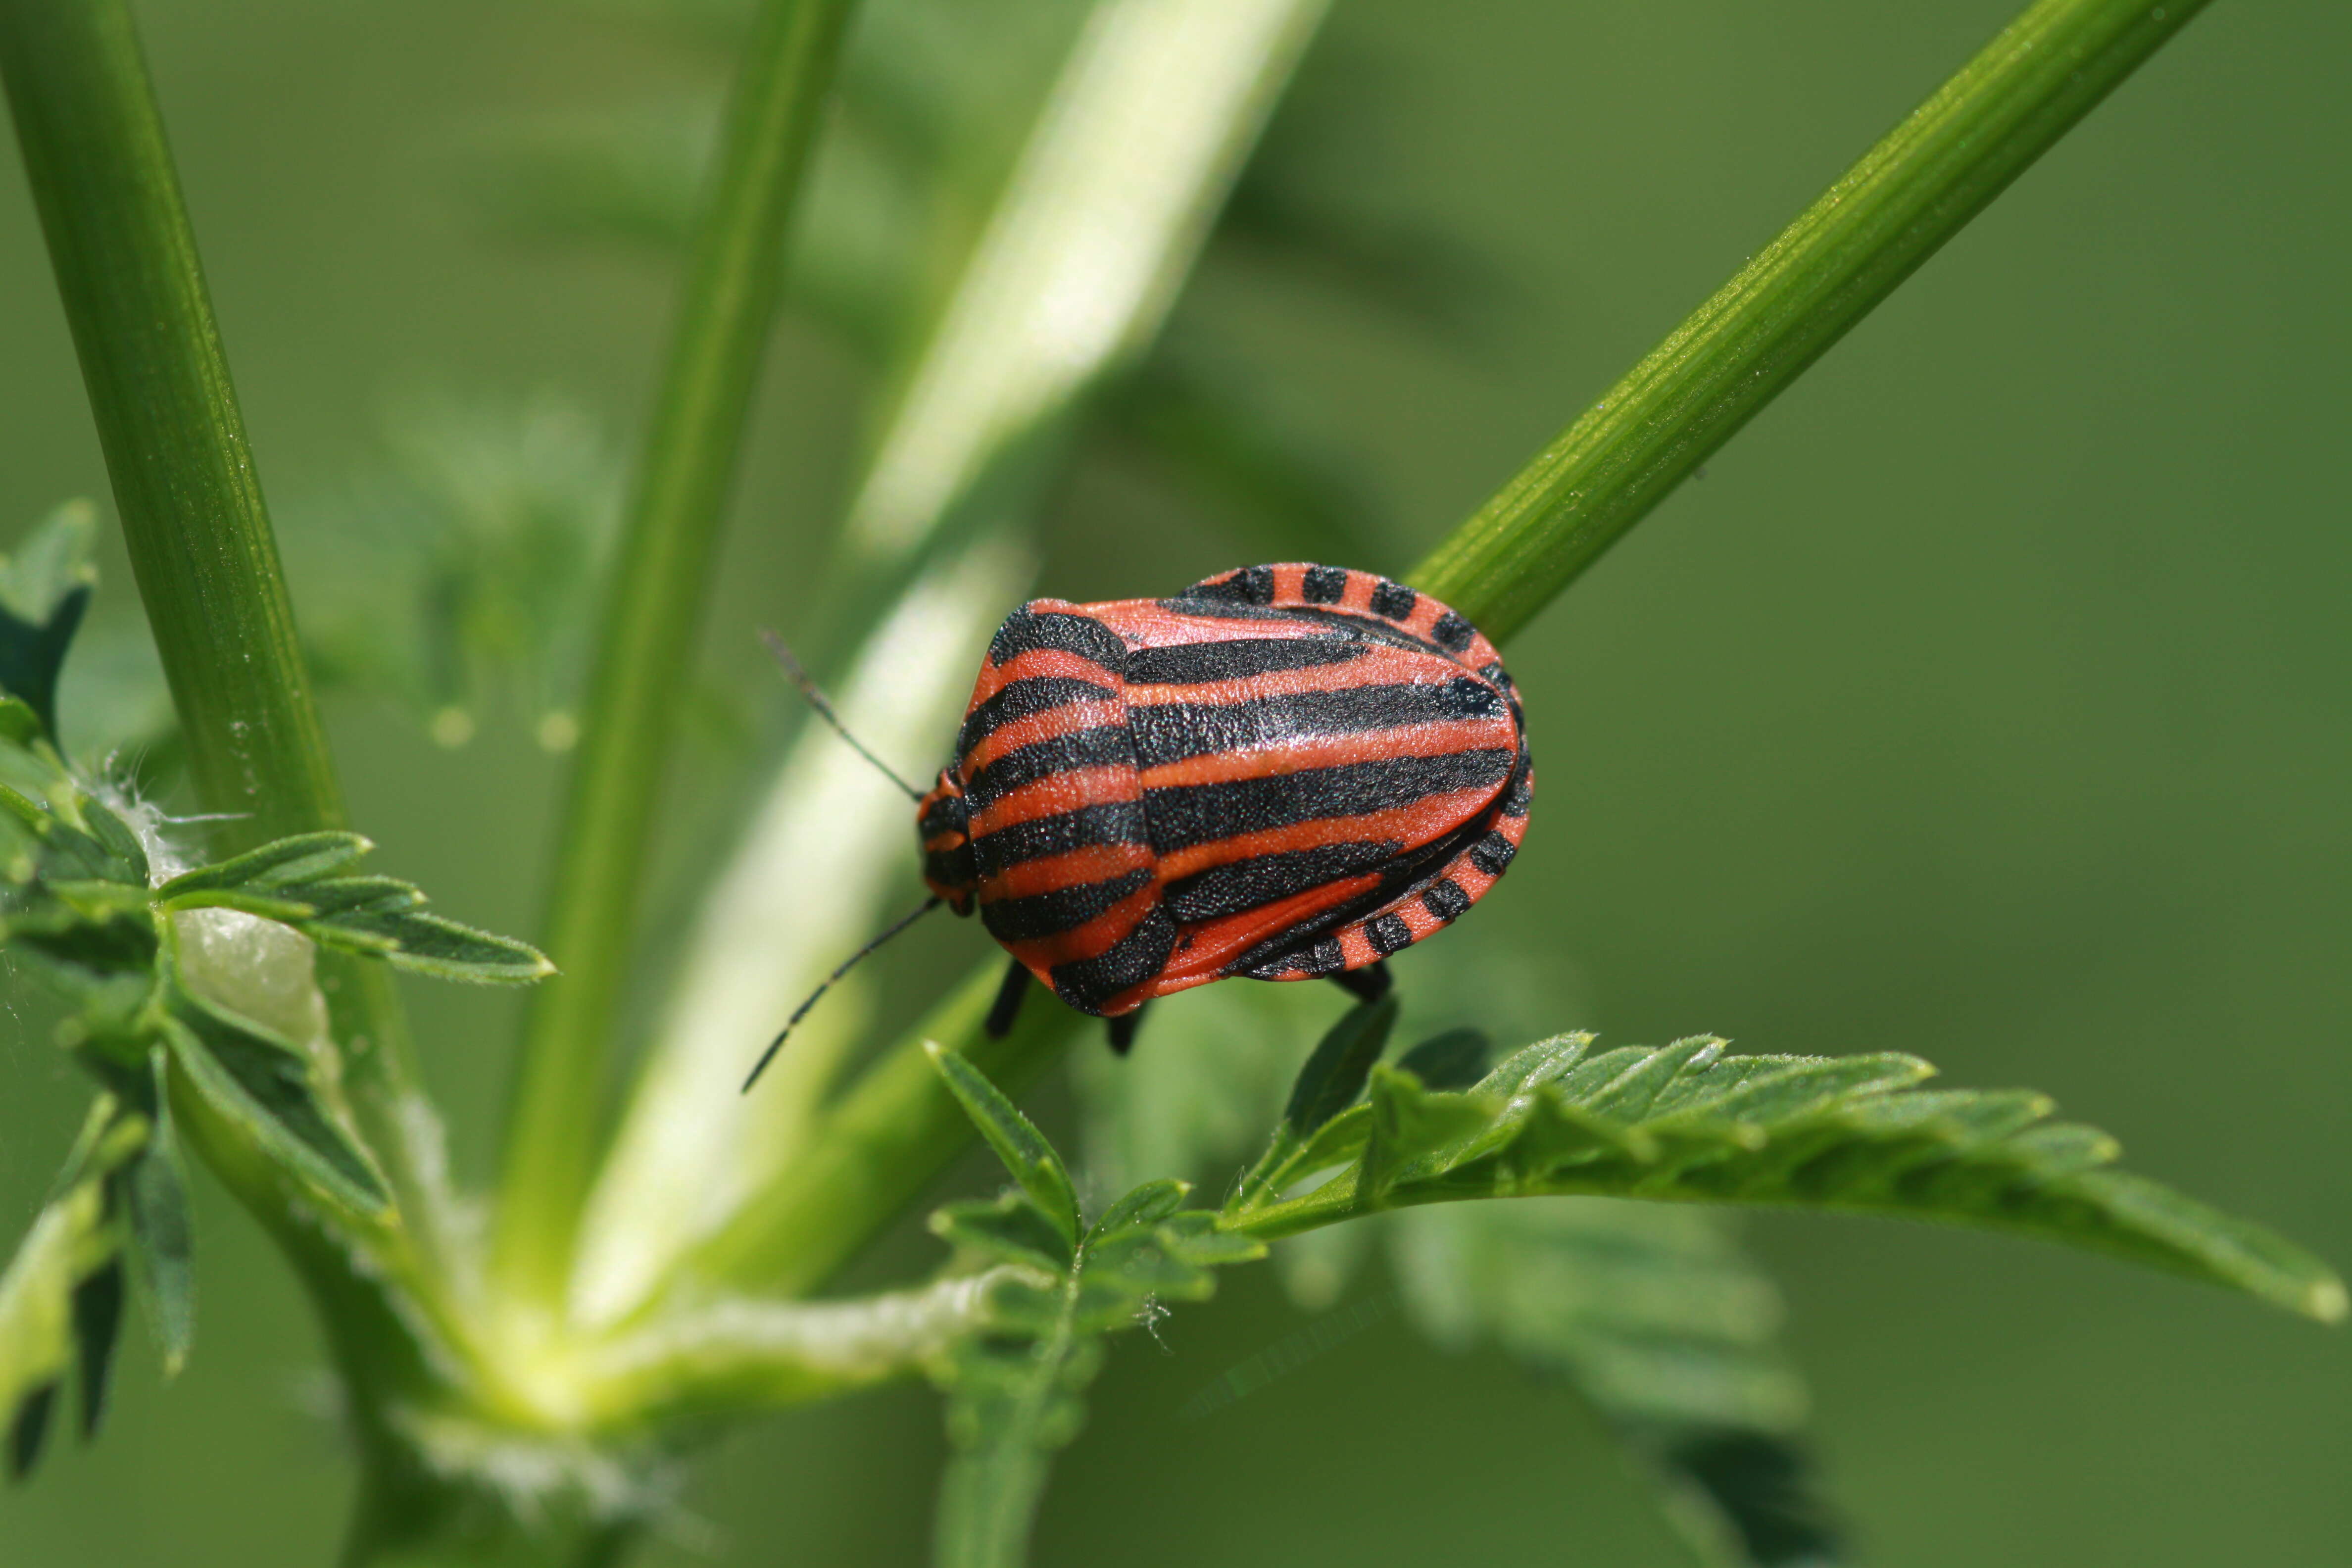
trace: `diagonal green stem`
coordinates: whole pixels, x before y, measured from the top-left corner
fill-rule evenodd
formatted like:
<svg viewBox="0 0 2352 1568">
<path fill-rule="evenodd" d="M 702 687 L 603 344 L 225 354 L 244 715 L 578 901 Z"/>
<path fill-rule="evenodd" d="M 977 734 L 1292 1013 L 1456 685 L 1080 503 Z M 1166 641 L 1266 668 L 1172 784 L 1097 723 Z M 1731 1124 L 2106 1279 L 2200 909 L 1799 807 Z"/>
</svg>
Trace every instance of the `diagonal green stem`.
<svg viewBox="0 0 2352 1568">
<path fill-rule="evenodd" d="M 850 0 L 765 0 L 730 100 L 715 188 L 694 248 L 678 325 L 612 579 L 545 932 L 545 948 L 565 973 L 535 996 L 504 1152 L 495 1265 L 500 1281 L 522 1300 L 548 1303 L 561 1296 L 603 1120 L 606 1055 L 626 964 L 674 713 L 686 683 L 724 505 L 780 288 L 784 238 L 851 10 Z"/>
<path fill-rule="evenodd" d="M 210 809 L 234 815 L 223 831 L 232 848 L 300 831 L 346 826 L 345 807 L 310 688 L 273 534 L 137 35 L 124 0 L 0 0 L 0 70 L 81 366 L 136 578 L 174 701 L 198 790 Z M 345 1089 L 397 1184 L 414 1197 L 397 1108 L 412 1091 L 404 1024 L 389 979 L 375 966 L 330 960 L 323 967 L 346 1059 Z"/>
<path fill-rule="evenodd" d="M 2184 24 L 2203 2 L 2156 5 L 2138 0 L 2042 0 L 2021 16 L 1414 572 L 1411 580 L 1466 613 L 1498 641 L 1514 634 L 1657 502 Z M 945 1098 L 920 1070 L 921 1028 L 879 1060 L 817 1125 L 805 1155 L 784 1172 L 774 1191 L 709 1243 L 696 1261 L 711 1278 L 798 1291 L 816 1288 L 880 1230 L 971 1134 L 939 1111 Z M 978 993 L 971 989 L 942 1005 L 929 1032 L 953 1045 Z M 1035 1037 L 1016 1058 L 1022 1075 L 1036 1074 L 1075 1033 Z"/>
<path fill-rule="evenodd" d="M 2009 184 L 2202 8 L 2206 0 L 2039 0 L 1907 118 L 1414 570 L 1412 582 L 1462 611 L 1497 641 L 1517 631 Z"/>
</svg>

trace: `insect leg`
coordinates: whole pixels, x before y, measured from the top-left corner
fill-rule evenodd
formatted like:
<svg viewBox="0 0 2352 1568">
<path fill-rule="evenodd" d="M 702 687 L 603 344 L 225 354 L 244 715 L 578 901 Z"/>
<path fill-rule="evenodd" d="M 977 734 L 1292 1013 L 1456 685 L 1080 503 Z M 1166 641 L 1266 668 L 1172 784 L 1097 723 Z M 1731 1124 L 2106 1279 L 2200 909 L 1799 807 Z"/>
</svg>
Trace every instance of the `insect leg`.
<svg viewBox="0 0 2352 1568">
<path fill-rule="evenodd" d="M 1360 1000 L 1368 1003 L 1379 1001 L 1388 994 L 1392 985 L 1392 978 L 1383 961 L 1359 969 L 1339 971 L 1328 976 Z"/>
<path fill-rule="evenodd" d="M 1132 1048 L 1147 1003 L 1126 1014 L 1109 1017 L 1106 1020 L 1108 1042 L 1113 1052 L 1123 1058 Z"/>
<path fill-rule="evenodd" d="M 1029 970 L 1017 960 L 1011 963 L 983 1026 L 985 1035 L 991 1038 L 1002 1038 L 1011 1031 L 1033 977 Z"/>
</svg>

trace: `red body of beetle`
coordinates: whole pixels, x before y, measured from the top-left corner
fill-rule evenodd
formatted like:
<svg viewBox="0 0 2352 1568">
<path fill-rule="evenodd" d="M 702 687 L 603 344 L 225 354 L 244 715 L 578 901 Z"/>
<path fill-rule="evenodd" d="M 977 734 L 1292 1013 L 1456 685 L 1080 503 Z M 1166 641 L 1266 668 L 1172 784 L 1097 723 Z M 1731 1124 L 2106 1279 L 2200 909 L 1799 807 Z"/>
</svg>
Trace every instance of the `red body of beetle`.
<svg viewBox="0 0 2352 1568">
<path fill-rule="evenodd" d="M 1287 981 L 1366 968 L 1458 918 L 1503 874 L 1525 833 L 1532 780 L 1519 703 L 1492 645 L 1447 606 L 1383 577 L 1339 568 L 1288 563 L 1249 567 L 1200 583 L 1174 598 L 1076 605 L 1045 598 L 1023 605 L 995 634 L 960 733 L 954 759 L 917 808 L 929 888 L 961 915 L 972 912 L 1024 966 L 1077 1010 L 1116 1017 L 1157 996 L 1234 975 Z"/>
</svg>

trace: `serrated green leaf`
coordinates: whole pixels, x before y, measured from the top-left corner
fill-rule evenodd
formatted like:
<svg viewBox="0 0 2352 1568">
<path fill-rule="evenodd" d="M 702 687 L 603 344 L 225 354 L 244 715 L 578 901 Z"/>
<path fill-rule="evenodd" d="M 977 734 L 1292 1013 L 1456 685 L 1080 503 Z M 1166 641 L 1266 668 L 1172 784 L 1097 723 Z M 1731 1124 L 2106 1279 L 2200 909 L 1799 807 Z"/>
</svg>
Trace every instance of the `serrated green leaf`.
<svg viewBox="0 0 2352 1568">
<path fill-rule="evenodd" d="M 1369 1208 L 1383 1204 L 1397 1183 L 1419 1169 L 1443 1165 L 1463 1144 L 1486 1130 L 1504 1110 L 1482 1096 L 1425 1089 L 1410 1073 L 1381 1066 L 1371 1073 L 1369 1136 L 1358 1165 L 1357 1203 Z"/>
<path fill-rule="evenodd" d="M 313 910 L 313 917 L 339 920 L 357 915 L 378 915 L 421 909 L 426 902 L 425 894 L 412 884 L 385 876 L 368 875 L 320 879 L 290 885 L 282 890 L 284 896 L 298 899 Z"/>
<path fill-rule="evenodd" d="M 1353 1167 L 1306 1195 L 1228 1212 L 1226 1224 L 1265 1236 L 1284 1235 L 1367 1210 L 1474 1197 L 1578 1194 L 1805 1206 L 1927 1218 L 2008 1230 L 2108 1252 L 2235 1289 L 2325 1321 L 2345 1315 L 2344 1287 L 2323 1264 L 2285 1241 L 2144 1180 L 2104 1169 L 2116 1147 L 2096 1131 L 2046 1121 L 2050 1102 L 2028 1092 L 1930 1090 L 1916 1088 L 1927 1066 L 1901 1056 L 1831 1058 L 1725 1058 L 1718 1042 L 1703 1037 L 1662 1048 L 1628 1047 L 1578 1058 L 1574 1050 L 1520 1052 L 1468 1094 L 1433 1093 L 1394 1068 L 1373 1071 L 1370 1136 Z"/>
<path fill-rule="evenodd" d="M 146 1146 L 125 1168 L 121 1181 L 133 1268 L 132 1276 L 161 1348 L 167 1377 L 178 1374 L 193 1345 L 194 1325 L 194 1226 L 184 1159 L 178 1145 L 168 1094 L 168 1053 L 159 1046 L 151 1049 L 149 1071 L 153 1099 L 151 1131 Z"/>
<path fill-rule="evenodd" d="M 331 1116 L 315 1092 L 307 1060 L 297 1047 L 263 1028 L 175 985 L 163 1026 L 175 1061 L 215 1110 L 244 1129 L 268 1155 L 345 1206 L 364 1215 L 379 1214 L 390 1199 L 369 1158 Z"/>
<path fill-rule="evenodd" d="M 522 984 L 533 982 L 556 973 L 551 963 L 527 943 L 485 932 L 419 909 L 385 907 L 394 896 L 385 893 L 376 902 L 292 922 L 323 946 L 383 960 L 395 967 L 437 978 L 478 984 Z M 290 886 L 286 892 L 311 903 L 314 895 L 360 894 L 331 882 L 312 882 Z M 352 882 L 377 882 L 377 879 L 350 879 Z"/>
<path fill-rule="evenodd" d="M 1567 1074 L 1583 1058 L 1594 1037 L 1585 1032 L 1570 1032 L 1521 1047 L 1470 1087 L 1476 1092 L 1505 1101 Z"/>
<path fill-rule="evenodd" d="M 1106 1208 L 1088 1234 L 1090 1241 L 1138 1225 L 1152 1224 L 1177 1213 L 1190 1190 L 1190 1184 L 1172 1178 L 1163 1178 L 1137 1187 Z"/>
<path fill-rule="evenodd" d="M 934 1043 L 927 1043 L 928 1055 L 951 1091 L 1017 1184 L 1052 1221 L 1069 1248 L 1075 1247 L 1081 1230 L 1075 1190 L 1064 1162 L 1032 1122 L 979 1069 L 962 1057 Z"/>
<path fill-rule="evenodd" d="M 951 1245 L 972 1251 L 992 1260 L 1024 1265 L 1052 1276 L 1066 1272 L 1071 1263 L 1070 1243 L 1046 1214 L 1024 1194 L 1009 1190 L 993 1200 L 976 1200 L 947 1205 L 930 1215 L 929 1229 Z"/>
<path fill-rule="evenodd" d="M 169 880 L 155 891 L 157 898 L 171 907 L 191 893 L 225 889 L 271 890 L 320 879 L 371 852 L 375 846 L 361 835 L 338 831 L 320 831 L 278 839 L 231 858 L 194 868 Z"/>
</svg>

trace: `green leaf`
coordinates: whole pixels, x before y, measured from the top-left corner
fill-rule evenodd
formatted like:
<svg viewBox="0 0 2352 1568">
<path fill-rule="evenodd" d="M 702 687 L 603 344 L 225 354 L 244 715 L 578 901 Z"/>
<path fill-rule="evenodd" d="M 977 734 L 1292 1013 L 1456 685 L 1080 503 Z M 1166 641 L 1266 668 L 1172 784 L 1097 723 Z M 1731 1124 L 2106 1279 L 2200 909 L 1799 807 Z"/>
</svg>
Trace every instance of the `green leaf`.
<svg viewBox="0 0 2352 1568">
<path fill-rule="evenodd" d="M 488 933 L 415 908 L 385 907 L 394 895 L 377 894 L 377 901 L 293 922 L 323 946 L 383 960 L 399 968 L 440 979 L 481 984 L 527 984 L 556 973 L 547 957 L 524 942 Z M 388 879 L 348 879 L 343 881 L 370 887 L 347 887 L 332 881 L 299 884 L 286 890 L 307 900 L 344 897 L 361 898 Z M 410 888 L 416 903 L 424 898 Z"/>
<path fill-rule="evenodd" d="M 1393 994 L 1377 1002 L 1359 1005 L 1344 1015 L 1325 1036 L 1300 1071 L 1283 1117 L 1286 1126 L 1303 1140 L 1360 1099 L 1398 1014 Z"/>
<path fill-rule="evenodd" d="M 142 842 L 113 809 L 103 801 L 83 794 L 77 805 L 85 829 L 110 860 L 121 868 L 114 879 L 137 886 L 143 890 L 148 885 L 151 869 Z"/>
<path fill-rule="evenodd" d="M 930 1215 L 929 1229 L 942 1239 L 993 1261 L 1019 1264 L 1050 1275 L 1068 1270 L 1072 1258 L 1069 1238 L 1062 1234 L 1052 1218 L 1024 1194 L 1009 1190 L 992 1200 L 972 1200 L 946 1205 Z"/>
<path fill-rule="evenodd" d="M 1930 1069 L 1912 1058 L 1724 1058 L 1719 1041 L 1700 1037 L 1657 1049 L 1626 1048 L 1587 1058 L 1574 1040 L 1521 1051 L 1468 1092 L 1433 1091 L 1396 1069 L 1374 1070 L 1371 1135 L 1354 1165 L 1304 1196 L 1229 1209 L 1227 1224 L 1267 1237 L 1288 1234 L 1372 1209 L 1479 1197 L 1575 1194 L 1798 1206 L 1935 1219 L 2011 1231 L 2106 1252 L 2232 1288 L 2324 1321 L 2345 1315 L 2345 1289 L 2325 1265 L 2282 1239 L 2143 1179 L 2105 1169 L 2115 1144 L 2091 1129 L 2048 1122 L 2049 1101 L 2020 1091 L 1924 1090 L 1914 1087 Z"/>
<path fill-rule="evenodd" d="M 1359 1100 L 1398 1016 L 1394 994 L 1352 1007 L 1328 1030 L 1297 1075 L 1280 1121 L 1264 1153 L 1240 1182 L 1227 1205 L 1229 1209 L 1255 1203 L 1331 1161 L 1319 1134 Z M 1305 1154 L 1315 1148 L 1319 1163 L 1308 1163 Z"/>
<path fill-rule="evenodd" d="M 0 698 L 0 741 L 19 748 L 26 747 L 44 734 L 45 727 L 39 716 L 30 705 L 21 699 L 12 695 Z"/>
<path fill-rule="evenodd" d="M 374 847 L 362 836 L 345 832 L 315 832 L 280 839 L 229 860 L 191 870 L 157 889 L 157 897 L 169 908 L 227 907 L 294 925 L 323 946 L 385 961 L 394 966 L 438 978 L 482 984 L 527 984 L 555 973 L 551 963 L 530 945 L 471 928 L 425 910 L 426 897 L 411 883 L 379 876 L 330 877 Z"/>
<path fill-rule="evenodd" d="M 152 1131 L 144 1149 L 124 1170 L 121 1184 L 133 1266 L 132 1276 L 163 1352 L 166 1376 L 174 1376 L 183 1367 L 192 1346 L 194 1328 L 194 1228 L 184 1163 L 175 1135 L 168 1092 L 168 1053 L 160 1046 L 151 1049 L 149 1072 L 152 1089 Z"/>
<path fill-rule="evenodd" d="M 1479 1080 L 1490 1068 L 1493 1043 L 1485 1031 L 1471 1027 L 1456 1027 L 1439 1034 L 1416 1045 L 1400 1058 L 1397 1065 L 1433 1089 L 1454 1089 L 1466 1088 Z"/>
<path fill-rule="evenodd" d="M 323 831 L 283 837 L 224 861 L 196 868 L 164 883 L 156 892 L 158 899 L 173 908 L 193 893 L 226 889 L 271 890 L 322 878 L 369 853 L 375 846 L 360 834 L 338 831 Z"/>
<path fill-rule="evenodd" d="M 1706 1562 L 1731 1568 L 1823 1567 L 1840 1559 L 1837 1534 L 1801 1439 L 1807 1395 L 1795 1369 L 1776 1342 L 1781 1310 L 1778 1292 L 1713 1215 L 1699 1209 L 1584 1198 L 1422 1207 L 1389 1216 L 1385 1232 L 1406 1316 L 1433 1341 L 1457 1351 L 1489 1342 L 1529 1366 L 1564 1377 L 1607 1421 L 1659 1482 L 1661 1502 Z"/>
<path fill-rule="evenodd" d="M 1424 1091 L 1415 1077 L 1400 1069 L 1380 1067 L 1372 1072 L 1367 1142 L 1359 1161 L 1356 1188 L 1360 1203 L 1370 1207 L 1383 1204 L 1394 1187 L 1411 1173 L 1443 1168 L 1465 1145 L 1486 1131 L 1496 1117 L 1486 1106 L 1465 1096 Z"/>
<path fill-rule="evenodd" d="M 1099 1216 L 1088 1237 L 1088 1242 L 1134 1226 L 1157 1222 L 1176 1214 L 1190 1191 L 1190 1184 L 1172 1178 L 1163 1178 L 1141 1184 L 1116 1202 Z"/>
<path fill-rule="evenodd" d="M 37 1462 L 68 1375 L 79 1372 L 81 1423 L 85 1436 L 94 1430 L 102 1410 L 112 1352 L 119 1333 L 121 1290 L 120 1230 L 110 1215 L 107 1186 L 117 1170 L 138 1155 L 147 1140 L 148 1123 L 110 1094 L 102 1094 L 91 1108 L 50 1199 L 43 1205 L 0 1279 L 0 1418 L 9 1426 L 8 1466 L 21 1479 Z"/>
<path fill-rule="evenodd" d="M 114 1353 L 118 1346 L 125 1290 L 123 1268 L 118 1250 L 103 1264 L 80 1279 L 73 1288 L 70 1309 L 80 1396 L 79 1408 L 80 1433 L 85 1440 L 94 1436 L 104 1415 Z"/>
<path fill-rule="evenodd" d="M 56 687 L 64 658 L 88 605 L 96 574 L 88 559 L 96 527 L 95 510 L 85 500 L 65 503 L 33 528 L 11 555 L 0 558 L 0 689 L 28 709 L 51 742 L 57 738 Z M 5 724 L 20 745 L 32 737 L 16 735 L 22 719 L 8 718 Z"/>
<path fill-rule="evenodd" d="M 950 1089 L 1016 1182 L 1054 1225 L 1068 1247 L 1075 1247 L 1080 1230 L 1075 1189 L 1060 1156 L 1020 1110 L 977 1068 L 959 1055 L 930 1041 L 926 1051 Z"/>
<path fill-rule="evenodd" d="M 1161 1316 L 1161 1300 L 1202 1300 L 1213 1290 L 1213 1268 L 1264 1256 L 1263 1243 L 1221 1230 L 1213 1213 L 1181 1210 L 1185 1184 L 1165 1179 L 1142 1184 L 1111 1205 L 1075 1251 L 1033 1191 L 1007 1192 L 992 1203 L 951 1204 L 932 1216 L 932 1230 L 961 1247 L 1034 1273 L 998 1281 L 990 1293 L 983 1331 L 955 1344 L 933 1369 L 948 1397 L 947 1426 L 955 1453 L 943 1478 L 936 1539 L 938 1560 L 954 1565 L 1008 1565 L 1021 1562 L 1051 1454 L 1073 1438 L 1084 1421 L 1083 1394 L 1103 1363 L 1103 1337 Z M 1061 1169 L 1060 1158 L 975 1068 L 935 1048 L 933 1061 L 954 1060 L 969 1078 L 943 1068 L 951 1088 L 1013 1171 Z"/>
<path fill-rule="evenodd" d="M 163 1027 L 175 1060 L 217 1112 L 240 1126 L 268 1155 L 342 1205 L 363 1215 L 377 1215 L 388 1205 L 389 1197 L 369 1158 L 330 1113 L 316 1093 L 307 1060 L 299 1049 L 259 1025 L 238 1017 L 175 984 Z"/>
</svg>

